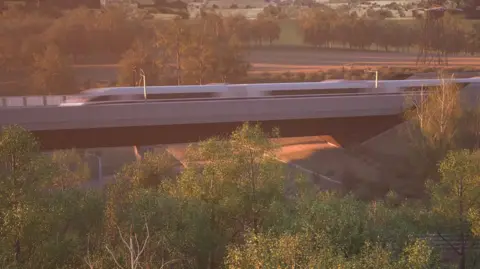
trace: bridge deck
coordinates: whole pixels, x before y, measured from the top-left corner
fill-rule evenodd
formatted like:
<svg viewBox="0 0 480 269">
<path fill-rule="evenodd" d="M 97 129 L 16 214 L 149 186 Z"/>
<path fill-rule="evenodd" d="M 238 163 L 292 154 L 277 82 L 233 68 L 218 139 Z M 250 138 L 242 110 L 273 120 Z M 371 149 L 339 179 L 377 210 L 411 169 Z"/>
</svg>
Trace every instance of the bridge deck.
<svg viewBox="0 0 480 269">
<path fill-rule="evenodd" d="M 104 128 L 184 125 L 193 124 L 225 123 L 251 121 L 291 120 L 308 119 L 319 119 L 376 116 L 388 116 L 400 114 L 405 109 L 405 96 L 396 94 L 374 95 L 354 95 L 275 99 L 247 100 L 207 101 L 128 104 L 69 107 L 47 107 L 7 108 L 0 111 L 0 126 L 18 124 L 32 131 L 51 130 L 74 130 Z"/>
</svg>

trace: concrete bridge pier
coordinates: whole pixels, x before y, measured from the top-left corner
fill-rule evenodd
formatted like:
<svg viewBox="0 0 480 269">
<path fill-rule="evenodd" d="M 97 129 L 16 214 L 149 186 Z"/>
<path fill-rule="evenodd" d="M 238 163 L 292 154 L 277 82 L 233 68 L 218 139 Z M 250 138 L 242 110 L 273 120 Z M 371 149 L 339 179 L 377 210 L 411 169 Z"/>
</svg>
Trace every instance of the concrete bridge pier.
<svg viewBox="0 0 480 269">
<path fill-rule="evenodd" d="M 142 160 L 143 159 L 146 152 L 152 152 L 154 151 L 154 147 L 150 146 L 139 146 L 135 145 L 137 146 L 133 146 L 136 159 L 138 160 Z"/>
<path fill-rule="evenodd" d="M 94 176 L 99 181 L 103 180 L 103 168 L 102 155 L 100 150 L 98 150 L 90 152 L 83 150 L 83 156 L 87 158 L 88 159 L 90 164 L 93 169 L 93 172 L 97 175 L 91 175 Z"/>
</svg>

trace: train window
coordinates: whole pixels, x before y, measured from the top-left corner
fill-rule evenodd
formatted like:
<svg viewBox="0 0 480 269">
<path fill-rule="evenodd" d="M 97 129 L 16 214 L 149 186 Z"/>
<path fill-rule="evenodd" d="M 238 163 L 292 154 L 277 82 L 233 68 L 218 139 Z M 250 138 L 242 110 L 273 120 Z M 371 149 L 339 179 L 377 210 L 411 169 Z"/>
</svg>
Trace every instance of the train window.
<svg viewBox="0 0 480 269">
<path fill-rule="evenodd" d="M 113 100 L 111 98 L 111 96 L 106 96 L 106 95 L 104 96 L 98 96 L 91 99 L 90 98 L 90 102 L 104 102 Z"/>
<path fill-rule="evenodd" d="M 310 89 L 288 90 L 273 90 L 269 92 L 270 95 L 275 96 L 279 96 L 300 95 L 310 95 L 310 94 L 314 95 L 319 94 L 317 95 L 330 94 L 352 94 L 365 92 L 365 89 L 359 88 L 340 88 L 338 89 Z"/>
<path fill-rule="evenodd" d="M 401 89 L 405 92 L 411 92 L 426 91 L 430 91 L 434 90 L 439 87 L 437 86 L 416 86 L 412 87 L 405 87 Z"/>
<path fill-rule="evenodd" d="M 184 99 L 205 98 L 210 98 L 215 97 L 215 93 L 213 92 L 196 92 L 192 93 L 168 93 L 152 94 L 148 94 L 147 92 L 147 99 L 153 100 L 172 99 Z"/>
<path fill-rule="evenodd" d="M 432 91 L 437 89 L 442 86 L 433 85 L 431 86 L 424 86 L 406 87 L 402 88 L 404 92 L 409 92 L 426 91 Z M 467 86 L 469 84 L 467 83 L 455 83 L 458 89 L 461 89 Z"/>
</svg>

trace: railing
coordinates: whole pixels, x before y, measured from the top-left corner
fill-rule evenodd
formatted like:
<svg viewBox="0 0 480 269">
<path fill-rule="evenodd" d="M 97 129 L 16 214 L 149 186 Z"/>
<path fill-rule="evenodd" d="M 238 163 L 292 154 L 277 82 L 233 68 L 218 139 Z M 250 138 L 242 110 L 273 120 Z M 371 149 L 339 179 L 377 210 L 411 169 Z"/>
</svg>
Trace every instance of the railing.
<svg viewBox="0 0 480 269">
<path fill-rule="evenodd" d="M 48 96 L 18 96 L 4 97 L 0 97 L 0 108 L 11 107 L 27 107 L 50 106 L 57 106 L 66 100 L 68 96 L 62 95 L 52 95 Z"/>
<path fill-rule="evenodd" d="M 349 96 L 374 96 L 398 94 L 409 95 L 415 95 L 415 93 L 410 92 L 406 93 L 402 92 L 367 92 L 363 93 L 333 93 L 305 95 L 268 96 L 242 98 L 234 97 L 236 98 L 229 97 L 207 98 L 189 98 L 167 99 L 151 99 L 146 101 L 142 99 L 138 100 L 120 100 L 95 102 L 96 105 L 123 104 L 134 104 L 148 102 L 146 103 L 168 102 L 191 101 L 223 101 L 243 99 L 245 100 L 252 99 L 280 99 L 287 98 L 291 99 L 294 98 L 317 97 L 324 96 L 322 97 Z M 27 107 L 34 107 L 57 106 L 73 96 L 66 95 L 51 95 L 49 96 L 22 96 L 0 97 L 0 109 L 4 108 Z"/>
</svg>

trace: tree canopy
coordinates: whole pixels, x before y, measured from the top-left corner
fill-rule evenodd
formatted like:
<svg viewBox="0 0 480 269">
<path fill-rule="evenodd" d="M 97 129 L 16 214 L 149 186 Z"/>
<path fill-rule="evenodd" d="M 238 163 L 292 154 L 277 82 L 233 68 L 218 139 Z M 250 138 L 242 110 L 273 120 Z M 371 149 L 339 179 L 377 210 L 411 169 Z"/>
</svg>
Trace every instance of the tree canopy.
<svg viewBox="0 0 480 269">
<path fill-rule="evenodd" d="M 0 175 L 1 225 L 0 264 L 5 268 L 77 268 L 85 266 L 92 268 L 134 268 L 143 267 L 158 268 L 169 265 L 173 268 L 230 268 L 270 267 L 406 268 L 440 268 L 460 261 L 461 268 L 469 268 L 476 254 L 467 244 L 454 246 L 459 258 L 445 260 L 445 250 L 432 243 L 430 234 L 438 234 L 449 241 L 455 233 L 473 243 L 478 233 L 478 153 L 466 150 L 449 152 L 439 165 L 440 181 L 428 183 L 428 199 L 424 201 L 405 200 L 392 193 L 378 200 L 361 200 L 353 194 L 344 195 L 318 189 L 315 184 L 299 173 L 295 178 L 288 177 L 284 165 L 274 157 L 279 147 L 270 140 L 278 134 L 265 134 L 259 125 L 245 124 L 227 137 L 210 139 L 188 148 L 183 172 L 178 172 L 171 156 L 161 151 L 148 153 L 145 158 L 126 165 L 116 176 L 116 181 L 104 189 L 90 189 L 82 187 L 89 173 L 84 157 L 74 150 L 62 151 L 49 154 L 41 153 L 34 136 L 16 125 L 3 129 L 0 138 L 0 157 L 4 166 Z"/>
</svg>

